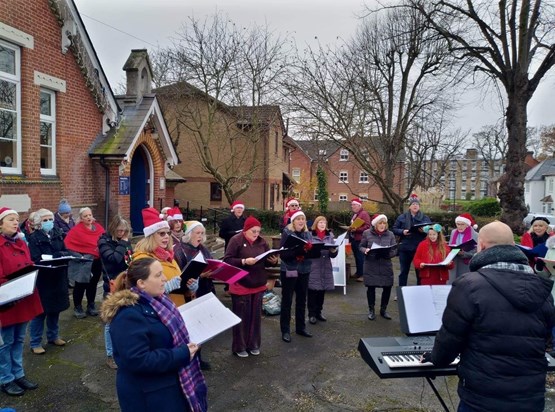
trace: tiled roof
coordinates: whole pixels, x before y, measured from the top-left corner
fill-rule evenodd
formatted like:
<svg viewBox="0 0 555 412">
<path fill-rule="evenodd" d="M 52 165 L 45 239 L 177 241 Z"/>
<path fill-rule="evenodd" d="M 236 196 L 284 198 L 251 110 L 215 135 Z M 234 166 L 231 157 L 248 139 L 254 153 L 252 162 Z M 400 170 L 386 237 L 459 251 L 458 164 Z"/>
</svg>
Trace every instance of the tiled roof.
<svg viewBox="0 0 555 412">
<path fill-rule="evenodd" d="M 152 107 L 155 99 L 154 95 L 148 95 L 143 97 L 142 101 L 138 105 L 124 106 L 123 103 L 119 105 L 124 107 L 120 123 L 118 128 L 112 128 L 106 135 L 98 134 L 89 151 L 89 156 L 108 156 L 123 157 L 127 152 L 141 128 L 147 115 Z M 118 97 L 118 102 L 123 101 L 124 97 Z"/>
<path fill-rule="evenodd" d="M 544 176 L 551 175 L 555 175 L 555 158 L 551 157 L 546 159 L 528 171 L 525 178 L 526 181 L 534 181 L 543 180 Z"/>
<path fill-rule="evenodd" d="M 332 140 L 293 140 L 311 160 L 323 159 L 327 159 L 332 155 L 339 149 L 340 145 L 336 142 Z"/>
</svg>

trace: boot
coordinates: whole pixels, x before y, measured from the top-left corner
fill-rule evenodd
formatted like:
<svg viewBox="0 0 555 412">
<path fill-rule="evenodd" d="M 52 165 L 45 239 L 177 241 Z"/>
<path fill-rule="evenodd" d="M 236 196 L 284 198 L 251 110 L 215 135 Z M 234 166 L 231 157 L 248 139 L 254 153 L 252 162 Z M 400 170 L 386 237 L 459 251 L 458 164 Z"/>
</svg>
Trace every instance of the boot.
<svg viewBox="0 0 555 412">
<path fill-rule="evenodd" d="M 388 308 L 385 306 L 380 308 L 380 315 L 384 318 L 388 320 L 391 320 L 392 318 L 386 310 Z"/>
<path fill-rule="evenodd" d="M 376 319 L 376 315 L 375 312 L 374 307 L 373 307 L 369 308 L 369 310 L 368 319 L 373 321 L 374 320 Z"/>
</svg>

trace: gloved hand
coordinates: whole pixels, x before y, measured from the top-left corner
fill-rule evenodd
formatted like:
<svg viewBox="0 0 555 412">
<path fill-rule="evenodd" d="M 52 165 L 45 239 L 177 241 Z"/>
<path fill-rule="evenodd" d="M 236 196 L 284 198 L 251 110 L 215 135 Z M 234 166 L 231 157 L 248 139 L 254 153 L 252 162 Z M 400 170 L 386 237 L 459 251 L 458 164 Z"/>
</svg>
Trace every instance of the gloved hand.
<svg viewBox="0 0 555 412">
<path fill-rule="evenodd" d="M 188 289 L 193 293 L 196 293 L 199 287 L 199 283 L 198 279 L 191 279 L 187 284 Z"/>
<path fill-rule="evenodd" d="M 165 292 L 167 294 L 168 294 L 175 290 L 180 288 L 181 284 L 181 278 L 178 276 L 171 279 L 164 284 Z"/>
<path fill-rule="evenodd" d="M 425 363 L 429 362 L 432 363 L 432 357 L 431 352 L 424 352 L 421 357 L 420 363 Z"/>
</svg>

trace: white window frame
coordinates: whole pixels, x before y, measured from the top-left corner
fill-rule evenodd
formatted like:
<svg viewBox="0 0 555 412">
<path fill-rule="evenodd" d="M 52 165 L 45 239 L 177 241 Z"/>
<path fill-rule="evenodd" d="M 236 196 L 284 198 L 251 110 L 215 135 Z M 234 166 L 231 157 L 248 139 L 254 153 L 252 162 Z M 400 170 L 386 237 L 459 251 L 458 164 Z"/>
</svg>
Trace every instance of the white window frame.
<svg viewBox="0 0 555 412">
<path fill-rule="evenodd" d="M 44 93 L 50 95 L 51 111 L 51 115 L 46 115 L 40 114 L 40 123 L 47 123 L 51 124 L 52 128 L 51 145 L 50 147 L 51 151 L 51 168 L 41 168 L 40 170 L 42 175 L 47 175 L 51 176 L 56 174 L 56 94 L 54 91 L 42 88 L 41 87 L 40 94 Z M 47 147 L 40 144 L 40 148 Z M 40 108 L 40 101 L 39 106 Z"/>
<path fill-rule="evenodd" d="M 344 170 L 340 170 L 342 171 L 339 171 L 339 183 L 349 183 L 348 178 L 348 171 Z M 343 179 L 342 176 L 344 173 L 345 177 Z"/>
<path fill-rule="evenodd" d="M 17 46 L 0 40 L 0 44 L 4 47 L 15 51 L 15 74 L 12 74 L 4 72 L 0 72 L 0 80 L 15 83 L 16 87 L 16 129 L 15 133 L 16 139 L 16 148 L 15 159 L 12 159 L 12 166 L 15 162 L 16 167 L 10 166 L 0 166 L 0 172 L 3 174 L 22 174 L 22 149 L 21 126 L 21 118 L 22 114 L 21 107 L 21 49 Z"/>
<path fill-rule="evenodd" d="M 369 176 L 367 172 L 361 170 L 359 176 L 359 182 L 357 183 L 361 183 L 365 184 L 369 183 Z"/>
<path fill-rule="evenodd" d="M 369 200 L 368 195 L 367 193 L 361 193 L 357 196 L 364 202 L 365 202 Z"/>
<path fill-rule="evenodd" d="M 297 182 L 295 183 L 300 183 L 301 173 L 301 169 L 299 168 L 292 168 L 292 178 Z"/>
<path fill-rule="evenodd" d="M 318 200 L 318 191 L 316 188 L 314 191 L 314 196 L 313 201 L 317 202 Z"/>
<path fill-rule="evenodd" d="M 340 193 L 338 196 L 339 201 L 342 202 L 347 202 L 348 200 L 348 195 L 344 193 Z"/>
<path fill-rule="evenodd" d="M 342 161 L 348 161 L 349 159 L 349 151 L 346 149 L 341 149 L 340 152 L 339 160 Z"/>
</svg>

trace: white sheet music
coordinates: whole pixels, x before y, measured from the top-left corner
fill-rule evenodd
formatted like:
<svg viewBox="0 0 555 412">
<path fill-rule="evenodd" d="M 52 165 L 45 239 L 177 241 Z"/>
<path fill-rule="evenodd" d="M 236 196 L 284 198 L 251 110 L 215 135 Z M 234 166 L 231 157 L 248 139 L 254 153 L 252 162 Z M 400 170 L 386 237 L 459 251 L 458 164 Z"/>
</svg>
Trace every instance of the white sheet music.
<svg viewBox="0 0 555 412">
<path fill-rule="evenodd" d="M 1 285 L 0 288 L 0 305 L 6 304 L 13 301 L 23 298 L 32 294 L 34 290 L 37 276 L 39 270 L 35 270 L 25 275 L 16 278 Z"/>
<path fill-rule="evenodd" d="M 336 238 L 334 242 L 337 245 L 341 245 L 345 240 L 348 233 L 349 232 L 344 232 L 344 233 Z"/>
<path fill-rule="evenodd" d="M 201 344 L 209 340 L 228 329 L 241 322 L 241 319 L 221 303 L 219 299 L 212 293 L 210 293 L 178 307 L 178 309 L 182 316 L 188 331 L 191 342 Z"/>
<path fill-rule="evenodd" d="M 447 255 L 443 261 L 435 264 L 430 263 L 426 263 L 425 266 L 446 266 L 451 263 L 451 262 L 456 256 L 460 250 L 461 249 L 452 249 L 448 255 Z"/>
<path fill-rule="evenodd" d="M 416 333 L 433 332 L 440 329 L 443 312 L 446 306 L 447 297 L 451 289 L 450 285 L 425 285 L 421 286 L 409 286 L 401 288 L 402 296 L 404 303 L 406 317 L 409 330 L 409 333 Z"/>
</svg>

